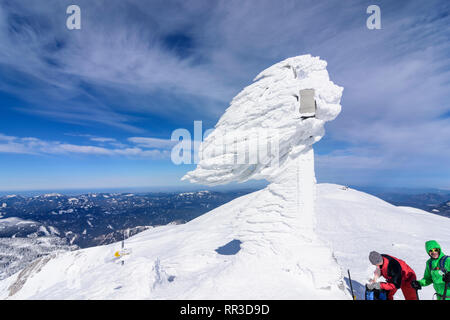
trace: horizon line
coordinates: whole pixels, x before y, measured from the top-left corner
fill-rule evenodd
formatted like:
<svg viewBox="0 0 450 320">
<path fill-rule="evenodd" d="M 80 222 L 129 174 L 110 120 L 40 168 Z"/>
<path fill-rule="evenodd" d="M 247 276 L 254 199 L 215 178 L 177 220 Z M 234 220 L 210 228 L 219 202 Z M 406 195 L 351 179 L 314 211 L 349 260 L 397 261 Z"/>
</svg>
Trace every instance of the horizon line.
<svg viewBox="0 0 450 320">
<path fill-rule="evenodd" d="M 74 194 L 76 191 L 79 195 L 93 193 L 125 193 L 134 191 L 135 193 L 154 192 L 179 192 L 218 191 L 218 192 L 229 191 L 258 190 L 265 187 L 265 185 L 257 186 L 234 186 L 222 185 L 216 186 L 196 185 L 188 186 L 165 185 L 161 186 L 141 186 L 119 187 L 91 187 L 69 188 L 45 188 L 31 189 L 9 190 L 0 190 L 0 196 L 11 195 L 18 194 L 16 195 L 33 194 L 37 195 L 42 194 L 56 193 L 65 194 Z M 423 193 L 432 191 L 437 192 L 450 192 L 450 189 L 431 187 L 406 187 L 400 186 L 386 187 L 374 185 L 350 185 L 328 182 L 320 182 L 319 184 L 331 183 L 344 186 L 363 191 L 369 189 L 389 190 L 392 192 L 401 190 L 406 191 Z M 161 191 L 155 190 L 156 189 L 161 189 Z"/>
</svg>

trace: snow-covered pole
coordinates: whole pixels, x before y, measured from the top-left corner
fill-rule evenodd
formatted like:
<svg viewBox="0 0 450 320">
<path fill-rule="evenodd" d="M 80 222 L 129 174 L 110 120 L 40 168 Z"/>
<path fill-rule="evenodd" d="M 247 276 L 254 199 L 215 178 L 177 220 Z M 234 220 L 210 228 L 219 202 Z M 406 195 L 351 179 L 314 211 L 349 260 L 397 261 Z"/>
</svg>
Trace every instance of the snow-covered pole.
<svg viewBox="0 0 450 320">
<path fill-rule="evenodd" d="M 299 156 L 297 160 L 297 194 L 298 198 L 297 205 L 298 214 L 303 216 L 302 219 L 305 229 L 313 230 L 315 225 L 315 199 L 316 183 L 314 167 L 314 151 L 312 146 L 307 152 Z"/>
<path fill-rule="evenodd" d="M 124 252 L 125 233 L 125 229 L 124 231 L 123 234 L 122 247 L 121 245 L 122 249 L 122 256 Z M 123 257 L 121 263 L 122 267 L 124 264 L 124 262 Z"/>
<path fill-rule="evenodd" d="M 205 137 L 200 146 L 201 156 L 196 169 L 187 173 L 181 180 L 187 179 L 194 183 L 213 185 L 264 179 L 269 182 L 267 188 L 254 196 L 257 200 L 261 194 L 261 203 L 254 207 L 239 209 L 236 220 L 236 236 L 242 243 L 242 254 L 247 253 L 252 256 L 266 255 L 272 252 L 279 257 L 285 257 L 290 266 L 289 270 L 297 270 L 303 274 L 308 270 L 321 275 L 312 279 L 316 288 L 325 288 L 339 279 L 339 272 L 330 250 L 322 244 L 315 231 L 315 208 L 316 186 L 313 145 L 319 141 L 325 134 L 324 124 L 334 119 L 341 111 L 340 101 L 343 89 L 332 82 L 326 69 L 327 62 L 307 54 L 286 59 L 269 67 L 256 76 L 251 84 L 244 88 L 232 101 L 211 132 Z M 330 276 L 328 271 L 311 271 L 321 268 L 322 262 L 336 267 Z M 267 132 L 253 137 L 254 132 L 259 133 L 258 130 Z M 270 152 L 266 152 L 266 145 L 270 145 Z M 305 269 L 297 268 L 301 265 L 308 265 Z"/>
<path fill-rule="evenodd" d="M 283 216 L 293 219 L 290 225 L 295 226 L 295 233 L 299 233 L 303 236 L 311 239 L 315 238 L 315 205 L 316 183 L 314 168 L 314 151 L 311 145 L 305 150 L 289 158 L 280 169 L 276 177 L 272 178 L 269 182 L 273 182 L 267 187 L 276 194 L 283 194 L 284 205 L 283 212 Z"/>
</svg>

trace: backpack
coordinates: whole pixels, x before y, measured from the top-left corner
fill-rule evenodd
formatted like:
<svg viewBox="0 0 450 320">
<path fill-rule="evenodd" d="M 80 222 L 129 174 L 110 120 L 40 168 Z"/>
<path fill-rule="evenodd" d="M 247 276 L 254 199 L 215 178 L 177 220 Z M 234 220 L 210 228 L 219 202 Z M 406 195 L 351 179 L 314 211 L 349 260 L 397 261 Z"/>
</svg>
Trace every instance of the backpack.
<svg viewBox="0 0 450 320">
<path fill-rule="evenodd" d="M 367 288 L 367 284 L 366 287 L 365 296 L 365 300 L 387 300 L 387 291 L 382 289 L 381 290 L 375 289 L 371 290 Z"/>
<path fill-rule="evenodd" d="M 432 262 L 431 258 L 428 262 L 428 266 L 430 270 L 430 273 L 433 270 L 440 270 L 444 273 L 447 273 L 447 271 L 445 267 L 445 263 L 448 257 L 450 256 L 443 256 L 439 261 L 439 267 L 434 269 L 432 267 Z"/>
</svg>

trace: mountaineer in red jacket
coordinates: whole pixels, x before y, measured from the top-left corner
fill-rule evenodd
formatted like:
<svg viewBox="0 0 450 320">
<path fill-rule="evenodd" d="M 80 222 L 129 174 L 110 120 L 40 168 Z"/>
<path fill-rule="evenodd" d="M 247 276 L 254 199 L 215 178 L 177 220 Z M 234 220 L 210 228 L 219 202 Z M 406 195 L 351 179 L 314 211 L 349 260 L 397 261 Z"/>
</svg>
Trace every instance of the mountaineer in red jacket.
<svg viewBox="0 0 450 320">
<path fill-rule="evenodd" d="M 384 254 L 380 254 L 373 250 L 369 255 L 369 259 L 372 264 L 377 266 L 375 273 L 375 277 L 370 284 L 367 285 L 368 289 L 388 290 L 388 300 L 393 300 L 394 295 L 398 289 L 401 289 L 406 300 L 418 300 L 417 291 L 411 286 L 411 282 L 416 280 L 416 274 L 405 262 L 397 258 Z M 387 282 L 377 282 L 378 276 L 383 276 Z"/>
</svg>

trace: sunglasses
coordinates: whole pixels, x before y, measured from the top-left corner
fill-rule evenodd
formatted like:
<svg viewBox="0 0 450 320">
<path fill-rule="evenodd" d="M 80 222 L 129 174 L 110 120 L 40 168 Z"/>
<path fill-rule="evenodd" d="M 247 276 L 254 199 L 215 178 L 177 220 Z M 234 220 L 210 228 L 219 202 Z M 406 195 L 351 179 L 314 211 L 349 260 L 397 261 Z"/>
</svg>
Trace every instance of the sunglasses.
<svg viewBox="0 0 450 320">
<path fill-rule="evenodd" d="M 434 252 L 439 253 L 439 249 L 435 248 L 429 250 L 429 254 L 434 253 Z"/>
</svg>

